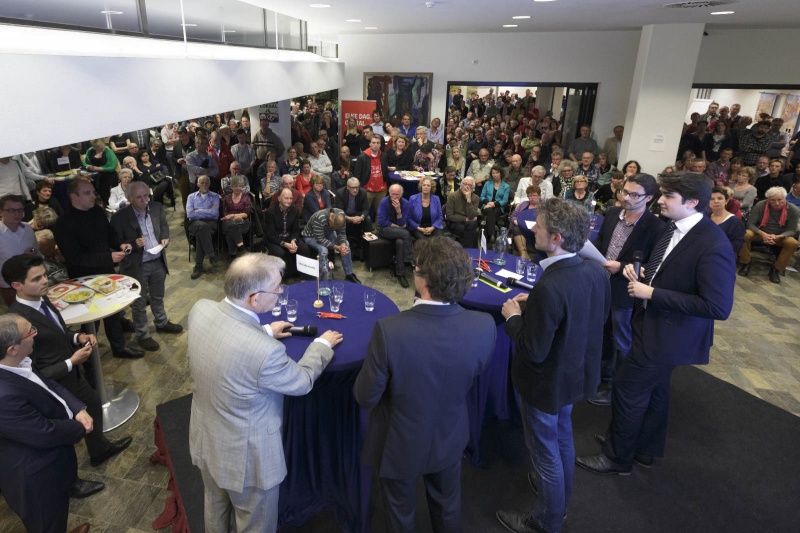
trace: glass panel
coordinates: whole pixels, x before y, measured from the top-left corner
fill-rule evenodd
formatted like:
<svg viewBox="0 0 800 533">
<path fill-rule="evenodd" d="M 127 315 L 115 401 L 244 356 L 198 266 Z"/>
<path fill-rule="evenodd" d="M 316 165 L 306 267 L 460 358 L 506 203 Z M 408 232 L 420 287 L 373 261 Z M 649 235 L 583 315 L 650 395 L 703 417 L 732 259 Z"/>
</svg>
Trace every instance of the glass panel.
<svg viewBox="0 0 800 533">
<path fill-rule="evenodd" d="M 138 13 L 138 2 L 134 0 L 72 0 L 68 1 L 56 0 L 1 0 L 0 5 L 0 17 L 17 20 L 30 24 L 37 22 L 41 22 L 99 29 L 118 30 L 132 32 L 141 32 Z"/>
<path fill-rule="evenodd" d="M 266 14 L 267 43 L 267 47 L 273 49 L 277 48 L 278 39 L 277 18 L 277 13 L 269 10 L 265 10 Z"/>
<path fill-rule="evenodd" d="M 183 39 L 183 33 L 181 25 L 181 19 L 180 0 L 145 0 L 145 6 L 147 21 L 147 27 L 149 35 L 178 38 Z"/>
<path fill-rule="evenodd" d="M 186 24 L 186 35 L 189 40 L 219 43 L 223 42 L 223 23 L 227 6 L 233 4 L 230 2 L 225 2 L 222 0 L 183 0 L 184 12 L 184 16 Z M 225 8 L 222 4 L 226 4 Z"/>
<path fill-rule="evenodd" d="M 298 19 L 281 14 L 277 14 L 278 46 L 280 49 L 299 50 L 303 50 L 302 20 Z"/>
<path fill-rule="evenodd" d="M 226 7 L 223 12 L 223 22 L 224 42 L 255 47 L 265 47 L 264 18 L 264 10 L 258 7 L 241 2 L 226 2 Z"/>
</svg>

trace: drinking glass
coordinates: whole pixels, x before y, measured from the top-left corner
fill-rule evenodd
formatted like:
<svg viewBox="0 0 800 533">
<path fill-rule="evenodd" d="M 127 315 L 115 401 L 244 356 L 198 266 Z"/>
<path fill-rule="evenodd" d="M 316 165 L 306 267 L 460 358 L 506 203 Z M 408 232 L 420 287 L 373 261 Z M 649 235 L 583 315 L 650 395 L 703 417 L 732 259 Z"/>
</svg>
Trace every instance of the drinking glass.
<svg viewBox="0 0 800 533">
<path fill-rule="evenodd" d="M 334 293 L 338 292 L 341 296 L 340 303 L 343 301 L 344 291 L 345 286 L 344 282 L 333 282 L 332 287 L 332 292 Z"/>
<path fill-rule="evenodd" d="M 527 262 L 524 258 L 520 257 L 518 257 L 516 263 L 516 274 L 523 276 L 525 275 L 526 264 Z"/>
<path fill-rule="evenodd" d="M 287 315 L 287 320 L 290 322 L 295 322 L 297 319 L 298 304 L 297 300 L 291 299 L 287 301 L 286 307 Z"/>
<path fill-rule="evenodd" d="M 526 279 L 529 284 L 534 284 L 538 276 L 538 265 L 530 261 L 526 268 Z"/>
<path fill-rule="evenodd" d="M 275 308 L 274 306 L 272 310 L 272 315 L 275 317 L 280 316 L 282 308 L 279 302 L 276 302 Z"/>
<path fill-rule="evenodd" d="M 279 296 L 278 302 L 280 306 L 285 306 L 288 300 L 288 289 L 286 285 L 282 283 L 281 287 L 282 291 Z"/>
<path fill-rule="evenodd" d="M 338 291 L 336 287 L 334 287 L 330 295 L 330 310 L 335 313 L 339 312 L 339 309 L 343 299 L 343 291 Z"/>
<path fill-rule="evenodd" d="M 473 271 L 472 287 L 477 287 L 480 277 L 481 269 L 476 267 Z"/>
<path fill-rule="evenodd" d="M 365 310 L 369 312 L 373 311 L 375 307 L 376 295 L 375 291 L 371 289 L 367 289 L 364 293 L 364 298 Z"/>
</svg>

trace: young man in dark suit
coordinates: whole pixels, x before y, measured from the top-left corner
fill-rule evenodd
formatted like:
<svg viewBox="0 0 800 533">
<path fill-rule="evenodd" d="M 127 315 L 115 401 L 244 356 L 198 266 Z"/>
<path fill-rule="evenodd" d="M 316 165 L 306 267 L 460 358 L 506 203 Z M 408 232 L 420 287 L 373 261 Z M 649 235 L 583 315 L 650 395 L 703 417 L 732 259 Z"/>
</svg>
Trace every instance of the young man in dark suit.
<svg viewBox="0 0 800 533">
<path fill-rule="evenodd" d="M 528 513 L 497 510 L 497 518 L 507 530 L 523 533 L 541 531 L 559 533 L 570 500 L 574 467 L 574 450 L 571 419 L 572 406 L 595 392 L 600 381 L 601 338 L 611 301 L 608 275 L 598 263 L 586 261 L 576 255 L 588 239 L 590 219 L 586 209 L 575 203 L 552 198 L 540 205 L 534 232 L 537 248 L 548 256 L 539 263 L 545 271 L 528 296 L 524 294 L 505 301 L 501 312 L 506 319 L 505 328 L 516 349 L 511 371 L 513 384 L 519 395 L 526 444 L 530 452 L 533 469 L 527 476 L 532 488 L 539 496 Z"/>
<path fill-rule="evenodd" d="M 472 279 L 472 264 L 468 255 L 458 243 L 442 236 L 417 241 L 415 248 L 416 264 L 414 282 L 420 297 L 411 309 L 379 320 L 375 325 L 365 361 L 354 385 L 354 395 L 360 406 L 371 410 L 362 456 L 363 462 L 376 469 L 380 478 L 380 488 L 388 504 L 388 521 L 385 532 L 413 532 L 417 476 L 422 475 L 426 488 L 433 530 L 451 532 L 464 531 L 460 488 L 461 456 L 468 441 L 469 425 L 466 400 L 474 379 L 488 365 L 494 350 L 496 329 L 490 314 L 466 310 L 457 304 L 470 288 Z"/>
<path fill-rule="evenodd" d="M 47 298 L 48 280 L 42 258 L 31 255 L 17 255 L 3 265 L 2 276 L 17 292 L 16 300 L 8 309 L 31 322 L 37 329 L 32 357 L 34 366 L 43 376 L 56 381 L 86 405 L 86 409 L 94 421 L 95 430 L 84 437 L 92 466 L 97 466 L 126 449 L 132 443 L 132 438 L 128 436 L 112 442 L 103 435 L 103 413 L 100 398 L 87 380 L 82 363 L 88 359 L 97 343 L 94 335 L 73 332 L 68 329 L 59 312 Z M 81 498 L 103 490 L 103 483 L 78 480 L 71 490 L 71 496 Z"/>
<path fill-rule="evenodd" d="M 623 207 L 612 207 L 606 214 L 605 222 L 594 244 L 598 250 L 609 261 L 602 266 L 610 273 L 611 291 L 610 331 L 614 342 L 604 343 L 603 364 L 604 375 L 609 381 L 609 387 L 590 398 L 588 402 L 598 405 L 611 405 L 611 383 L 617 368 L 627 356 L 630 349 L 632 336 L 631 327 L 631 318 L 634 300 L 627 292 L 628 281 L 623 274 L 624 266 L 633 262 L 637 252 L 641 254 L 640 263 L 645 265 L 664 228 L 664 223 L 646 208 L 657 192 L 657 182 L 653 176 L 646 174 L 636 174 L 628 178 L 622 188 L 624 192 Z M 606 336 L 610 332 L 606 327 Z"/>
<path fill-rule="evenodd" d="M 577 458 L 578 465 L 596 474 L 630 474 L 634 460 L 645 466 L 664 454 L 668 417 L 670 376 L 677 365 L 707 364 L 713 340 L 714 320 L 726 320 L 732 308 L 736 272 L 734 251 L 725 235 L 705 214 L 711 194 L 711 182 L 706 175 L 690 173 L 682 176 L 663 176 L 660 180 L 661 196 L 658 201 L 662 215 L 672 221 L 659 239 L 643 274 L 634 272 L 633 265 L 627 264 L 623 272 L 629 281 L 628 293 L 636 299 L 632 321 L 633 339 L 631 351 L 617 374 L 612 397 L 612 419 L 605 437 L 595 436 L 603 443 L 602 454 Z"/>
</svg>

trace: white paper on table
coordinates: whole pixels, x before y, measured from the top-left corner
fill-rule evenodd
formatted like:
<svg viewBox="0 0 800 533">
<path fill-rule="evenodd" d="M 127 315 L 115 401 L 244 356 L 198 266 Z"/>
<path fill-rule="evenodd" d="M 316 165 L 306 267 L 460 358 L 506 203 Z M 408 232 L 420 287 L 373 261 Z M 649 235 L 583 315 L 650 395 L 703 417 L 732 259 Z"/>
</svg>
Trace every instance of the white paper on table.
<svg viewBox="0 0 800 533">
<path fill-rule="evenodd" d="M 67 157 L 60 157 L 58 158 L 57 159 L 57 164 L 60 165 L 69 165 L 69 158 Z"/>
<path fill-rule="evenodd" d="M 89 313 L 89 310 L 87 306 L 83 304 L 71 304 L 64 309 L 60 311 L 62 318 L 66 321 L 76 318 Z"/>
<path fill-rule="evenodd" d="M 493 275 L 504 282 L 509 278 L 513 278 L 517 280 L 521 280 L 523 276 L 505 269 L 502 269 Z"/>
<path fill-rule="evenodd" d="M 100 309 L 103 310 L 117 306 L 124 305 L 135 300 L 140 296 L 133 291 L 131 291 L 127 294 L 123 292 L 116 292 L 104 297 L 92 300 L 93 304 Z"/>
<path fill-rule="evenodd" d="M 160 244 L 146 251 L 149 253 L 153 255 L 157 255 L 158 254 L 163 250 L 163 246 Z"/>
<path fill-rule="evenodd" d="M 587 240 L 582 249 L 578 253 L 578 255 L 585 258 L 599 263 L 604 264 L 608 261 L 597 249 L 591 242 L 592 241 Z"/>
<path fill-rule="evenodd" d="M 536 221 L 534 220 L 532 221 L 524 221 L 526 225 L 526 226 L 530 231 L 536 225 Z"/>
<path fill-rule="evenodd" d="M 299 254 L 295 254 L 296 258 L 296 265 L 298 272 L 317 278 L 319 277 L 319 260 L 305 257 Z"/>
</svg>

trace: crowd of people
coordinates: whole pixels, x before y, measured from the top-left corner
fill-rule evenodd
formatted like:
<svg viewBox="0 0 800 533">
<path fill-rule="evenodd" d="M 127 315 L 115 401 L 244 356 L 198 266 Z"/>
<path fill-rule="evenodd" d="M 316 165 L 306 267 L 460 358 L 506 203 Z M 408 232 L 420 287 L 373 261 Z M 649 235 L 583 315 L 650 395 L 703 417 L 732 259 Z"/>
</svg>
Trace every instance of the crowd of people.
<svg viewBox="0 0 800 533">
<path fill-rule="evenodd" d="M 732 282 L 725 274 L 739 257 L 739 275 L 749 275 L 753 243 L 762 243 L 776 255 L 768 276 L 776 284 L 796 252 L 800 199 L 800 149 L 777 119 L 740 117 L 740 106 L 722 107 L 715 103 L 685 126 L 675 164 L 657 172 L 620 159 L 624 128 L 618 125 L 600 147 L 589 125 L 582 125 L 575 139 L 562 139 L 563 118 L 538 111 L 533 94 L 454 95 L 445 120 L 434 118 L 430 124 L 412 124 L 411 116 L 385 117 L 376 109 L 371 124 L 361 127 L 349 119 L 341 135 L 334 107 L 311 101 L 291 108 L 291 143 L 286 147 L 263 114 L 255 131 L 247 114 L 227 113 L 93 140 L 79 147 L 67 145 L 35 155 L 0 159 L 0 287 L 13 315 L 0 324 L 0 365 L 28 368 L 26 378 L 61 398 L 71 416 L 64 423 L 58 468 L 73 469 L 72 443 L 84 437 L 94 466 L 130 446 L 130 437 L 112 442 L 102 437 L 102 416 L 89 372 L 82 371 L 96 337 L 70 331 L 45 295 L 49 283 L 72 277 L 119 272 L 137 279 L 143 295 L 131 306 L 132 321 L 119 312 L 103 320 L 113 357 L 137 358 L 161 348 L 152 333 L 179 334 L 184 328 L 169 321 L 164 305 L 170 233 L 165 208 L 175 207 L 176 185 L 185 208 L 184 230 L 195 252 L 192 280 L 217 267 L 223 250 L 232 262 L 226 273 L 245 285 L 225 289 L 234 311 L 205 304 L 192 313 L 246 322 L 251 313 L 274 306 L 269 288 L 296 272 L 296 255 L 318 258 L 322 277 L 330 276 L 338 256 L 346 280 L 360 284 L 352 263 L 364 257 L 364 233 L 374 232 L 394 245 L 391 273 L 403 289 L 409 287 L 406 270 L 414 272 L 413 285 L 424 301 L 453 304 L 466 286 L 446 289 L 443 275 L 450 272 L 468 281 L 458 264 L 440 265 L 436 254 L 464 260 L 459 250 L 476 247 L 482 233 L 490 245 L 507 230 L 514 253 L 562 273 L 534 289 L 539 298 L 510 300 L 503 308 L 509 333 L 523 357 L 515 360 L 514 382 L 523 399 L 525 433 L 547 434 L 551 440 L 529 445 L 534 466 L 530 484 L 547 494 L 527 516 L 499 511 L 498 519 L 512 531 L 559 531 L 568 502 L 574 452 L 563 444 L 572 403 L 586 396 L 599 405 L 613 405 L 615 420 L 601 441 L 604 453 L 576 461 L 580 466 L 597 473 L 629 473 L 634 461 L 647 466 L 663 454 L 667 407 L 650 413 L 646 402 L 663 397 L 673 366 L 707 361 L 708 346 L 687 341 L 685 358 L 654 366 L 648 362 L 648 349 L 633 343 L 635 328 L 658 319 L 652 309 L 685 308 L 681 299 L 665 300 L 658 286 L 689 295 L 697 290 L 687 282 L 694 254 L 715 260 L 718 305 L 713 313 L 689 313 L 699 339 L 731 310 Z M 563 284 L 561 277 L 587 282 L 569 290 L 594 294 L 604 305 L 556 318 L 568 330 L 579 322 L 582 333 L 564 346 L 538 345 L 534 332 L 553 325 L 542 318 L 559 304 L 547 286 Z M 581 387 L 532 386 L 533 379 L 517 360 L 534 366 L 567 351 L 584 354 Z M 355 393 L 362 406 L 401 409 L 374 375 L 403 343 L 369 353 Z M 329 331 L 315 350 L 296 393 L 308 390 L 342 336 Z M 595 245 L 608 261 L 600 267 L 575 259 L 594 214 L 606 219 Z M 80 480 L 70 473 L 48 482 L 59 496 L 85 497 L 102 489 L 102 484 Z M 227 467 L 205 462 L 217 452 L 198 445 L 191 451 L 219 500 Z M 18 478 L 5 476 L 0 489 L 29 528 L 38 529 L 38 518 L 18 509 L 42 484 L 28 485 L 19 498 L 10 497 Z M 409 199 L 390 174 L 405 171 L 425 172 Z M 408 484 L 387 483 L 384 488 L 399 506 L 408 505 Z M 452 463 L 437 461 L 437 482 L 452 486 L 457 473 Z M 212 380 L 212 362 L 196 360 L 192 367 L 194 381 Z M 76 171 L 61 202 L 54 194 L 59 173 Z M 522 213 L 537 219 L 534 246 L 519 223 Z M 457 397 L 486 362 L 479 358 L 452 395 Z M 664 257 L 696 240 L 697 244 L 673 267 Z M 666 270 L 659 281 L 649 266 L 642 279 L 631 267 L 636 262 Z M 606 350 L 580 343 L 607 336 Z M 392 527 L 402 531 L 407 517 L 392 513 Z M 373 449 L 369 460 L 383 471 L 382 452 Z M 258 245 L 278 262 L 247 253 Z M 266 274 L 268 281 L 256 280 L 246 266 Z M 125 343 L 125 330 L 135 332 L 137 345 Z M 52 359 L 35 355 L 52 344 Z M 151 308 L 155 329 L 148 324 L 146 306 Z M 269 335 L 281 339 L 283 324 Z M 632 440 L 642 426 L 651 432 Z M 663 328 L 662 335 L 686 335 Z M 454 499 L 442 503 L 453 512 Z"/>
</svg>

